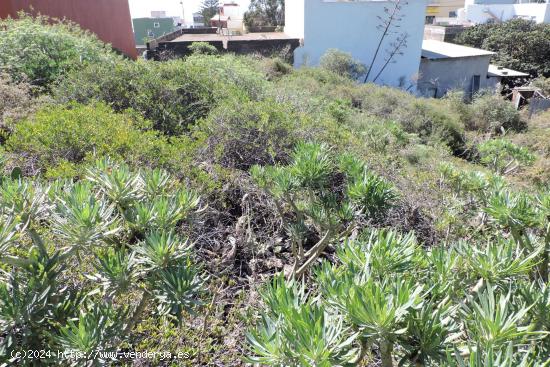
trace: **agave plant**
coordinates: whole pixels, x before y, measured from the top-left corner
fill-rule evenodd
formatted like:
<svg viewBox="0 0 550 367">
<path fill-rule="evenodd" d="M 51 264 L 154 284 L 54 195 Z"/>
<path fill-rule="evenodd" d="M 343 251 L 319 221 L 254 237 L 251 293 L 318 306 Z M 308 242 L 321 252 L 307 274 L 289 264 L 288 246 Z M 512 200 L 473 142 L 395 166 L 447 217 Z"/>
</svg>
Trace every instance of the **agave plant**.
<svg viewBox="0 0 550 367">
<path fill-rule="evenodd" d="M 132 207 L 125 211 L 125 218 L 133 230 L 142 234 L 155 230 L 169 230 L 185 219 L 189 218 L 190 214 L 198 208 L 199 204 L 199 198 L 193 191 L 185 189 L 181 189 L 174 193 L 166 194 L 164 193 L 149 200 L 135 203 Z"/>
<path fill-rule="evenodd" d="M 0 252 L 1 256 L 6 255 L 8 249 L 12 243 L 17 237 L 18 232 L 16 231 L 16 227 L 17 223 L 12 217 L 8 216 L 0 216 Z"/>
<path fill-rule="evenodd" d="M 141 179 L 143 183 L 142 188 L 143 193 L 146 198 L 150 199 L 167 194 L 172 189 L 173 185 L 171 176 L 165 171 L 160 169 L 155 169 L 150 171 L 143 171 L 141 174 Z"/>
<path fill-rule="evenodd" d="M 325 264 L 317 273 L 320 291 L 330 306 L 336 309 L 346 317 L 352 327 L 358 334 L 362 347 L 361 355 L 364 355 L 371 346 L 375 345 L 379 348 L 383 367 L 393 366 L 393 355 L 394 345 L 399 342 L 407 330 L 407 319 L 412 310 L 421 307 L 423 302 L 422 297 L 423 287 L 413 281 L 397 280 L 395 276 L 390 275 L 380 280 L 370 274 L 368 267 L 357 266 L 353 262 L 345 263 L 341 267 L 336 267 Z"/>
<path fill-rule="evenodd" d="M 61 284 L 59 280 L 60 275 L 63 270 L 62 259 L 58 251 L 50 255 L 39 237 L 33 234 L 33 245 L 26 257 L 11 257 L 8 262 L 1 260 L 12 267 L 10 272 L 0 278 L 0 329 L 5 337 L 0 343 L 4 350 L 15 350 L 20 344 L 30 348 L 40 348 L 47 342 L 50 323 L 54 322 L 57 316 L 67 317 L 67 314 L 57 307 L 60 303 L 64 304 L 66 310 L 75 309 L 70 306 L 77 306 L 82 298 L 76 297 Z"/>
<path fill-rule="evenodd" d="M 432 295 L 433 299 L 437 300 L 444 299 L 448 297 L 457 297 L 457 293 L 462 294 L 463 290 L 458 272 L 459 264 L 459 257 L 454 247 L 447 248 L 440 246 L 431 249 L 426 255 L 426 259 L 428 263 L 427 273 L 425 279 L 426 284 Z"/>
<path fill-rule="evenodd" d="M 507 184 L 501 176 L 497 175 L 491 175 L 477 171 L 468 171 L 460 170 L 451 164 L 446 163 L 440 165 L 439 168 L 443 178 L 459 195 L 468 197 L 472 201 L 478 202 L 481 206 L 485 206 L 489 198 L 495 193 L 497 193 L 507 189 Z"/>
<path fill-rule="evenodd" d="M 204 291 L 204 283 L 206 279 L 201 276 L 198 269 L 189 258 L 184 260 L 176 266 L 156 272 L 150 281 L 152 292 L 158 301 L 158 308 L 160 315 L 168 315 L 174 317 L 181 325 L 185 312 L 190 313 L 197 306 L 202 304 L 199 297 Z"/>
<path fill-rule="evenodd" d="M 547 311 L 550 310 L 550 285 L 546 284 L 541 281 L 536 282 L 521 284 L 518 291 L 519 295 L 525 304 L 532 305 L 529 309 L 527 314 L 528 322 L 534 324 L 534 330 L 546 331 L 546 335 L 538 342 L 536 344 L 537 348 L 533 352 L 546 359 L 550 354 L 550 313 Z"/>
<path fill-rule="evenodd" d="M 381 216 L 385 213 L 392 207 L 399 197 L 392 184 L 371 172 L 365 170 L 358 176 L 354 177 L 354 179 L 349 185 L 347 189 L 350 200 L 364 210 L 369 217 L 374 218 Z"/>
<path fill-rule="evenodd" d="M 136 262 L 147 271 L 162 270 L 174 265 L 183 258 L 188 257 L 191 249 L 188 243 L 188 240 L 184 240 L 172 232 L 151 232 L 144 240 L 133 248 L 137 257 Z"/>
<path fill-rule="evenodd" d="M 477 146 L 480 156 L 481 163 L 492 169 L 495 173 L 504 175 L 509 174 L 517 170 L 520 166 L 532 164 L 535 160 L 535 156 L 525 148 L 516 145 L 508 140 L 502 139 L 491 139 Z"/>
</svg>

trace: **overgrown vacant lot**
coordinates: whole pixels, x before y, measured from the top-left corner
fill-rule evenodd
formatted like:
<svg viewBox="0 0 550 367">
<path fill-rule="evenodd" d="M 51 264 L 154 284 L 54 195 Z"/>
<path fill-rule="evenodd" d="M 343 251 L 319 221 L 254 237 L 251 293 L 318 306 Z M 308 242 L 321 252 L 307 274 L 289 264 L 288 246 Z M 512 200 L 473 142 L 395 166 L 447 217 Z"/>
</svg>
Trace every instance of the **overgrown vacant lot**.
<svg viewBox="0 0 550 367">
<path fill-rule="evenodd" d="M 480 95 L 468 104 L 456 92 L 441 100 L 425 100 L 395 89 L 355 83 L 342 63 L 326 62 L 323 67 L 294 70 L 280 58 L 204 54 L 202 46 L 187 59 L 159 62 L 127 61 L 76 28 L 25 18 L 0 23 L 0 100 L 1 155 L 0 208 L 0 364 L 17 365 L 238 366 L 252 364 L 275 366 L 415 366 L 482 367 L 548 366 L 550 359 L 550 286 L 549 282 L 550 218 L 550 132 L 550 115 L 542 114 L 528 121 L 498 96 Z M 94 352 L 160 352 L 152 357 L 99 356 Z"/>
</svg>

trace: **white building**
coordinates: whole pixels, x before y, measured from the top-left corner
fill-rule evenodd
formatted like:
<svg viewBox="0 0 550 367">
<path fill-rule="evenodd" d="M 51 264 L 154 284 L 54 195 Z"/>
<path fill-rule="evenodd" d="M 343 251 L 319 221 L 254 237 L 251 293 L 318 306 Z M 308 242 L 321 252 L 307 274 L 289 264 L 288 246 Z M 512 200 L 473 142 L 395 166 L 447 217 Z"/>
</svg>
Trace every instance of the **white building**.
<svg viewBox="0 0 550 367">
<path fill-rule="evenodd" d="M 193 21 L 192 26 L 195 27 L 204 27 L 205 25 L 205 20 L 203 15 L 199 12 L 196 12 L 192 14 L 193 16 Z"/>
<path fill-rule="evenodd" d="M 550 23 L 550 0 L 466 0 L 464 11 L 459 11 L 459 17 L 461 21 L 476 24 L 481 24 L 491 22 L 501 22 L 517 18 L 535 21 L 537 23 Z"/>
<path fill-rule="evenodd" d="M 220 27 L 232 31 L 242 31 L 244 27 L 244 11 L 240 5 L 233 1 L 223 3 L 219 8 L 219 14 L 215 15 L 210 21 L 211 25 L 215 27 Z"/>
<path fill-rule="evenodd" d="M 323 54 L 329 49 L 333 48 L 351 53 L 354 58 L 369 66 L 375 53 L 382 34 L 380 27 L 381 19 L 386 17 L 385 8 L 392 6 L 388 1 L 374 0 L 292 0 L 285 3 L 285 33 L 289 36 L 301 39 L 303 45 L 296 50 L 294 56 L 295 66 L 307 65 L 314 66 L 318 64 Z M 402 18 L 393 34 L 385 39 L 376 60 L 372 66 L 370 81 L 383 69 L 375 83 L 394 86 L 410 86 L 418 73 L 422 43 L 427 0 L 411 0 L 404 4 L 401 13 Z M 399 36 L 405 34 L 407 47 L 402 49 L 384 69 L 388 53 L 392 50 Z"/>
<path fill-rule="evenodd" d="M 491 59 L 495 53 L 490 51 L 433 40 L 423 40 L 422 55 L 418 84 L 418 92 L 421 96 L 438 98 L 443 97 L 449 90 L 462 90 L 466 96 L 471 96 L 483 89 L 494 90 L 498 89 L 502 81 L 518 78 L 528 78 L 529 74 L 524 73 L 490 64 Z"/>
<path fill-rule="evenodd" d="M 496 53 L 488 51 L 434 40 L 423 40 L 422 55 L 418 85 L 418 90 L 420 94 L 426 97 L 432 97 L 439 98 L 443 96 L 450 90 L 462 90 L 467 95 L 472 95 L 482 89 L 488 88 L 488 72 L 491 58 Z"/>
</svg>

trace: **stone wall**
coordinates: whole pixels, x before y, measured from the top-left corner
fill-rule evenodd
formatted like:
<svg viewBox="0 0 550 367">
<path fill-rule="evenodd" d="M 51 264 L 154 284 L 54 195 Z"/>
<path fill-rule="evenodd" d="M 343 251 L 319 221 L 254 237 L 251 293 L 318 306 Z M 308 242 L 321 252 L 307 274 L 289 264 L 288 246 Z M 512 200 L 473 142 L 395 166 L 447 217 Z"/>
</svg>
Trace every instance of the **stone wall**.
<svg viewBox="0 0 550 367">
<path fill-rule="evenodd" d="M 299 39 L 270 39 L 248 40 L 235 40 L 231 39 L 226 42 L 227 48 L 222 40 L 218 41 L 205 41 L 215 47 L 221 53 L 228 52 L 241 55 L 246 54 L 259 54 L 265 56 L 270 56 L 281 51 L 287 51 L 289 62 L 293 62 L 292 57 L 295 49 L 301 45 Z M 149 48 L 146 58 L 158 60 L 166 57 L 171 58 L 184 57 L 191 54 L 190 47 L 194 41 L 179 41 L 175 42 L 167 41 L 162 41 L 157 43 L 154 49 Z"/>
<path fill-rule="evenodd" d="M 191 41 L 182 41 L 180 42 L 160 42 L 157 48 L 153 50 L 148 50 L 147 58 L 152 59 L 159 60 L 163 58 L 173 58 L 189 56 L 193 52 L 188 48 L 195 42 Z M 216 48 L 219 52 L 224 52 L 225 50 L 223 43 L 223 41 L 211 41 L 206 43 L 208 43 Z"/>
<path fill-rule="evenodd" d="M 266 40 L 229 40 L 227 46 L 227 51 L 237 54 L 251 54 L 256 53 L 265 56 L 270 56 L 280 51 L 288 50 L 288 54 L 292 56 L 295 49 L 301 45 L 299 39 L 274 39 L 270 40 Z"/>
</svg>

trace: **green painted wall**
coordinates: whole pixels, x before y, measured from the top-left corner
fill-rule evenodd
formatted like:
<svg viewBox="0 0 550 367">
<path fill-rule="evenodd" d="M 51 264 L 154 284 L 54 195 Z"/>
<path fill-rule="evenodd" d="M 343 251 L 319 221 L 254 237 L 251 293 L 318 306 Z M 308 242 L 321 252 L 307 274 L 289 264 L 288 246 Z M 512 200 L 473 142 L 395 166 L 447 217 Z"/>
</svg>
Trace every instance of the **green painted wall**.
<svg viewBox="0 0 550 367">
<path fill-rule="evenodd" d="M 175 31 L 174 20 L 171 18 L 136 18 L 132 20 L 136 45 L 144 45 L 145 43 L 144 38 L 157 38 L 162 36 L 168 33 Z"/>
</svg>

